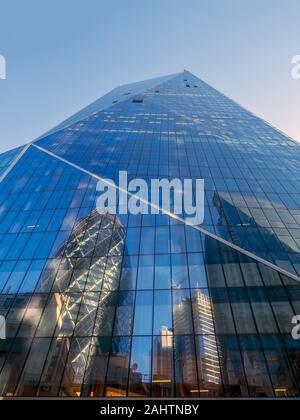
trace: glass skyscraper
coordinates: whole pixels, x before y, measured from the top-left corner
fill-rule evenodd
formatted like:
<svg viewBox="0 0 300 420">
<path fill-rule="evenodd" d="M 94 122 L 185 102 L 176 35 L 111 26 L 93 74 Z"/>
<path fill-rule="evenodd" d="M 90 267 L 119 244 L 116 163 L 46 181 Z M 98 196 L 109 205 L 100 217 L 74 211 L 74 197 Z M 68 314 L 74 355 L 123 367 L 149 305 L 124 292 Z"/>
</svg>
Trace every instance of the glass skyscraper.
<svg viewBox="0 0 300 420">
<path fill-rule="evenodd" d="M 292 334 L 294 317 L 300 313 L 300 145 L 185 70 L 181 73 L 117 88 L 32 143 L 0 155 L 0 314 L 6 318 L 6 340 L 0 340 L 0 395 L 6 397 L 182 397 L 186 398 L 247 397 L 300 397 L 300 341 Z M 96 211 L 97 183 L 102 177 L 118 181 L 119 171 L 127 171 L 129 178 L 205 179 L 205 221 L 198 229 L 170 214 L 118 215 L 101 215 Z"/>
</svg>

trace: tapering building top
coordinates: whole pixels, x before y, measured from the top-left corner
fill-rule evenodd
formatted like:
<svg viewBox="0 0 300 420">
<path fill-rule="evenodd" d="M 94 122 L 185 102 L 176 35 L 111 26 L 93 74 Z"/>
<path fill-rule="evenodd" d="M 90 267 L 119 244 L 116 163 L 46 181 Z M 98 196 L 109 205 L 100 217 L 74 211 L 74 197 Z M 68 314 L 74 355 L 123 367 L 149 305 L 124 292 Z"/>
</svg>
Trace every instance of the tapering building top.
<svg viewBox="0 0 300 420">
<path fill-rule="evenodd" d="M 184 72 L 119 87 L 93 103 L 29 145 L 0 155 L 0 314 L 6 317 L 7 342 L 0 341 L 0 395 L 24 397 L 176 397 L 300 397 L 300 383 L 298 327 L 291 323 L 300 308 L 300 146 L 290 139 L 189 72 Z M 128 178 L 157 179 L 205 179 L 205 220 L 200 227 L 190 226 L 173 214 L 113 215 L 100 216 L 96 210 L 98 182 L 102 177 L 117 181 L 120 171 L 127 171 Z"/>
</svg>

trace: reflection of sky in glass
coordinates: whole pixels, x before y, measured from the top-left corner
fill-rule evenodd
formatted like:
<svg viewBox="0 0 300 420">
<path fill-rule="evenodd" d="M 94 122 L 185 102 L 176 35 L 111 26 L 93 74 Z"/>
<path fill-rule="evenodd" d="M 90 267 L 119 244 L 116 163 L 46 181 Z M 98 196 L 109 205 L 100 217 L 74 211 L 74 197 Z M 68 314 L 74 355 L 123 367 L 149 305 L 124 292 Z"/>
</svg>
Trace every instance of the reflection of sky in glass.
<svg viewBox="0 0 300 420">
<path fill-rule="evenodd" d="M 7 319 L 9 343 L 0 347 L 3 363 L 0 367 L 0 392 L 5 396 L 121 396 L 190 397 L 249 396 L 258 397 L 299 395 L 297 378 L 299 374 L 297 343 L 289 341 L 290 322 L 298 307 L 298 283 L 287 275 L 232 248 L 231 241 L 265 259 L 281 264 L 291 272 L 298 269 L 298 200 L 297 185 L 299 151 L 293 143 L 216 92 L 186 71 L 138 97 L 138 102 L 128 98 L 66 129 L 41 139 L 40 144 L 56 153 L 56 157 L 31 146 L 0 185 L 0 311 Z M 207 180 L 205 233 L 201 233 L 177 220 L 162 215 L 102 217 L 95 211 L 97 179 L 84 171 L 117 178 L 118 169 L 128 169 L 130 176 L 204 176 Z M 218 235 L 219 239 L 209 237 L 208 232 Z M 67 159 L 70 163 L 60 161 L 60 156 Z M 72 162 L 83 168 L 73 168 Z"/>
</svg>

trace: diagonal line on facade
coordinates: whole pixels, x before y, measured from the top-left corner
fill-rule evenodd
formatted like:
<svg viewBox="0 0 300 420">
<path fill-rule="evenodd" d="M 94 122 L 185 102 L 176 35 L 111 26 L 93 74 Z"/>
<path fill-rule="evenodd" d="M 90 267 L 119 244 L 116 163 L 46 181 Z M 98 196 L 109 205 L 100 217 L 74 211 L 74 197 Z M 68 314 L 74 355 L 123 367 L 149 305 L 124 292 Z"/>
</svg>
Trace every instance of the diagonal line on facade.
<svg viewBox="0 0 300 420">
<path fill-rule="evenodd" d="M 21 151 L 8 167 L 5 171 L 0 178 L 0 183 L 2 182 L 14 167 L 18 162 L 21 158 L 26 152 L 30 146 L 32 144 L 30 143 L 26 145 L 25 145 L 23 149 Z"/>
<path fill-rule="evenodd" d="M 128 191 L 116 185 L 115 183 L 79 166 L 80 165 L 75 164 L 36 144 L 32 143 L 30 145 L 56 159 L 98 180 L 100 180 L 108 186 L 112 187 L 125 194 L 131 197 L 139 200 L 143 203 L 178 221 L 217 241 L 246 256 L 284 275 L 300 283 L 300 277 L 291 273 L 272 263 L 220 237 L 206 230 L 199 226 L 195 226 L 179 216 L 164 209 L 146 200 L 141 197 L 131 193 Z"/>
</svg>

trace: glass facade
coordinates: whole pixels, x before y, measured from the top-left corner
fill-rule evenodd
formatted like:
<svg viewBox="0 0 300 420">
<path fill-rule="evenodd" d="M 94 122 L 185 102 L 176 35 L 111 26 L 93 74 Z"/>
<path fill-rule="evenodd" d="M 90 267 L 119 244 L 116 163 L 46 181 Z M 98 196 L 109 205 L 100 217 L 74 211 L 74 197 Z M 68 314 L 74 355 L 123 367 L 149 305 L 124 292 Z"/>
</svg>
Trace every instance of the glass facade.
<svg viewBox="0 0 300 420">
<path fill-rule="evenodd" d="M 190 73 L 186 72 L 118 88 L 36 141 L 23 154 L 21 149 L 0 155 L 0 207 L 0 314 L 6 318 L 7 338 L 0 341 L 0 395 L 6 397 L 182 397 L 186 398 L 247 397 L 300 397 L 300 342 L 292 337 L 292 318 L 300 312 L 300 146 Z M 205 178 L 205 221 L 199 230 L 169 215 L 100 215 L 96 210 L 98 177 L 117 179 L 120 170 L 127 170 L 130 178 Z"/>
<path fill-rule="evenodd" d="M 0 167 L 0 181 L 3 176 L 4 176 L 5 172 L 9 169 L 10 165 L 12 165 L 14 161 L 22 151 L 22 147 L 20 147 L 15 149 L 14 149 L 1 154 Z"/>
</svg>

